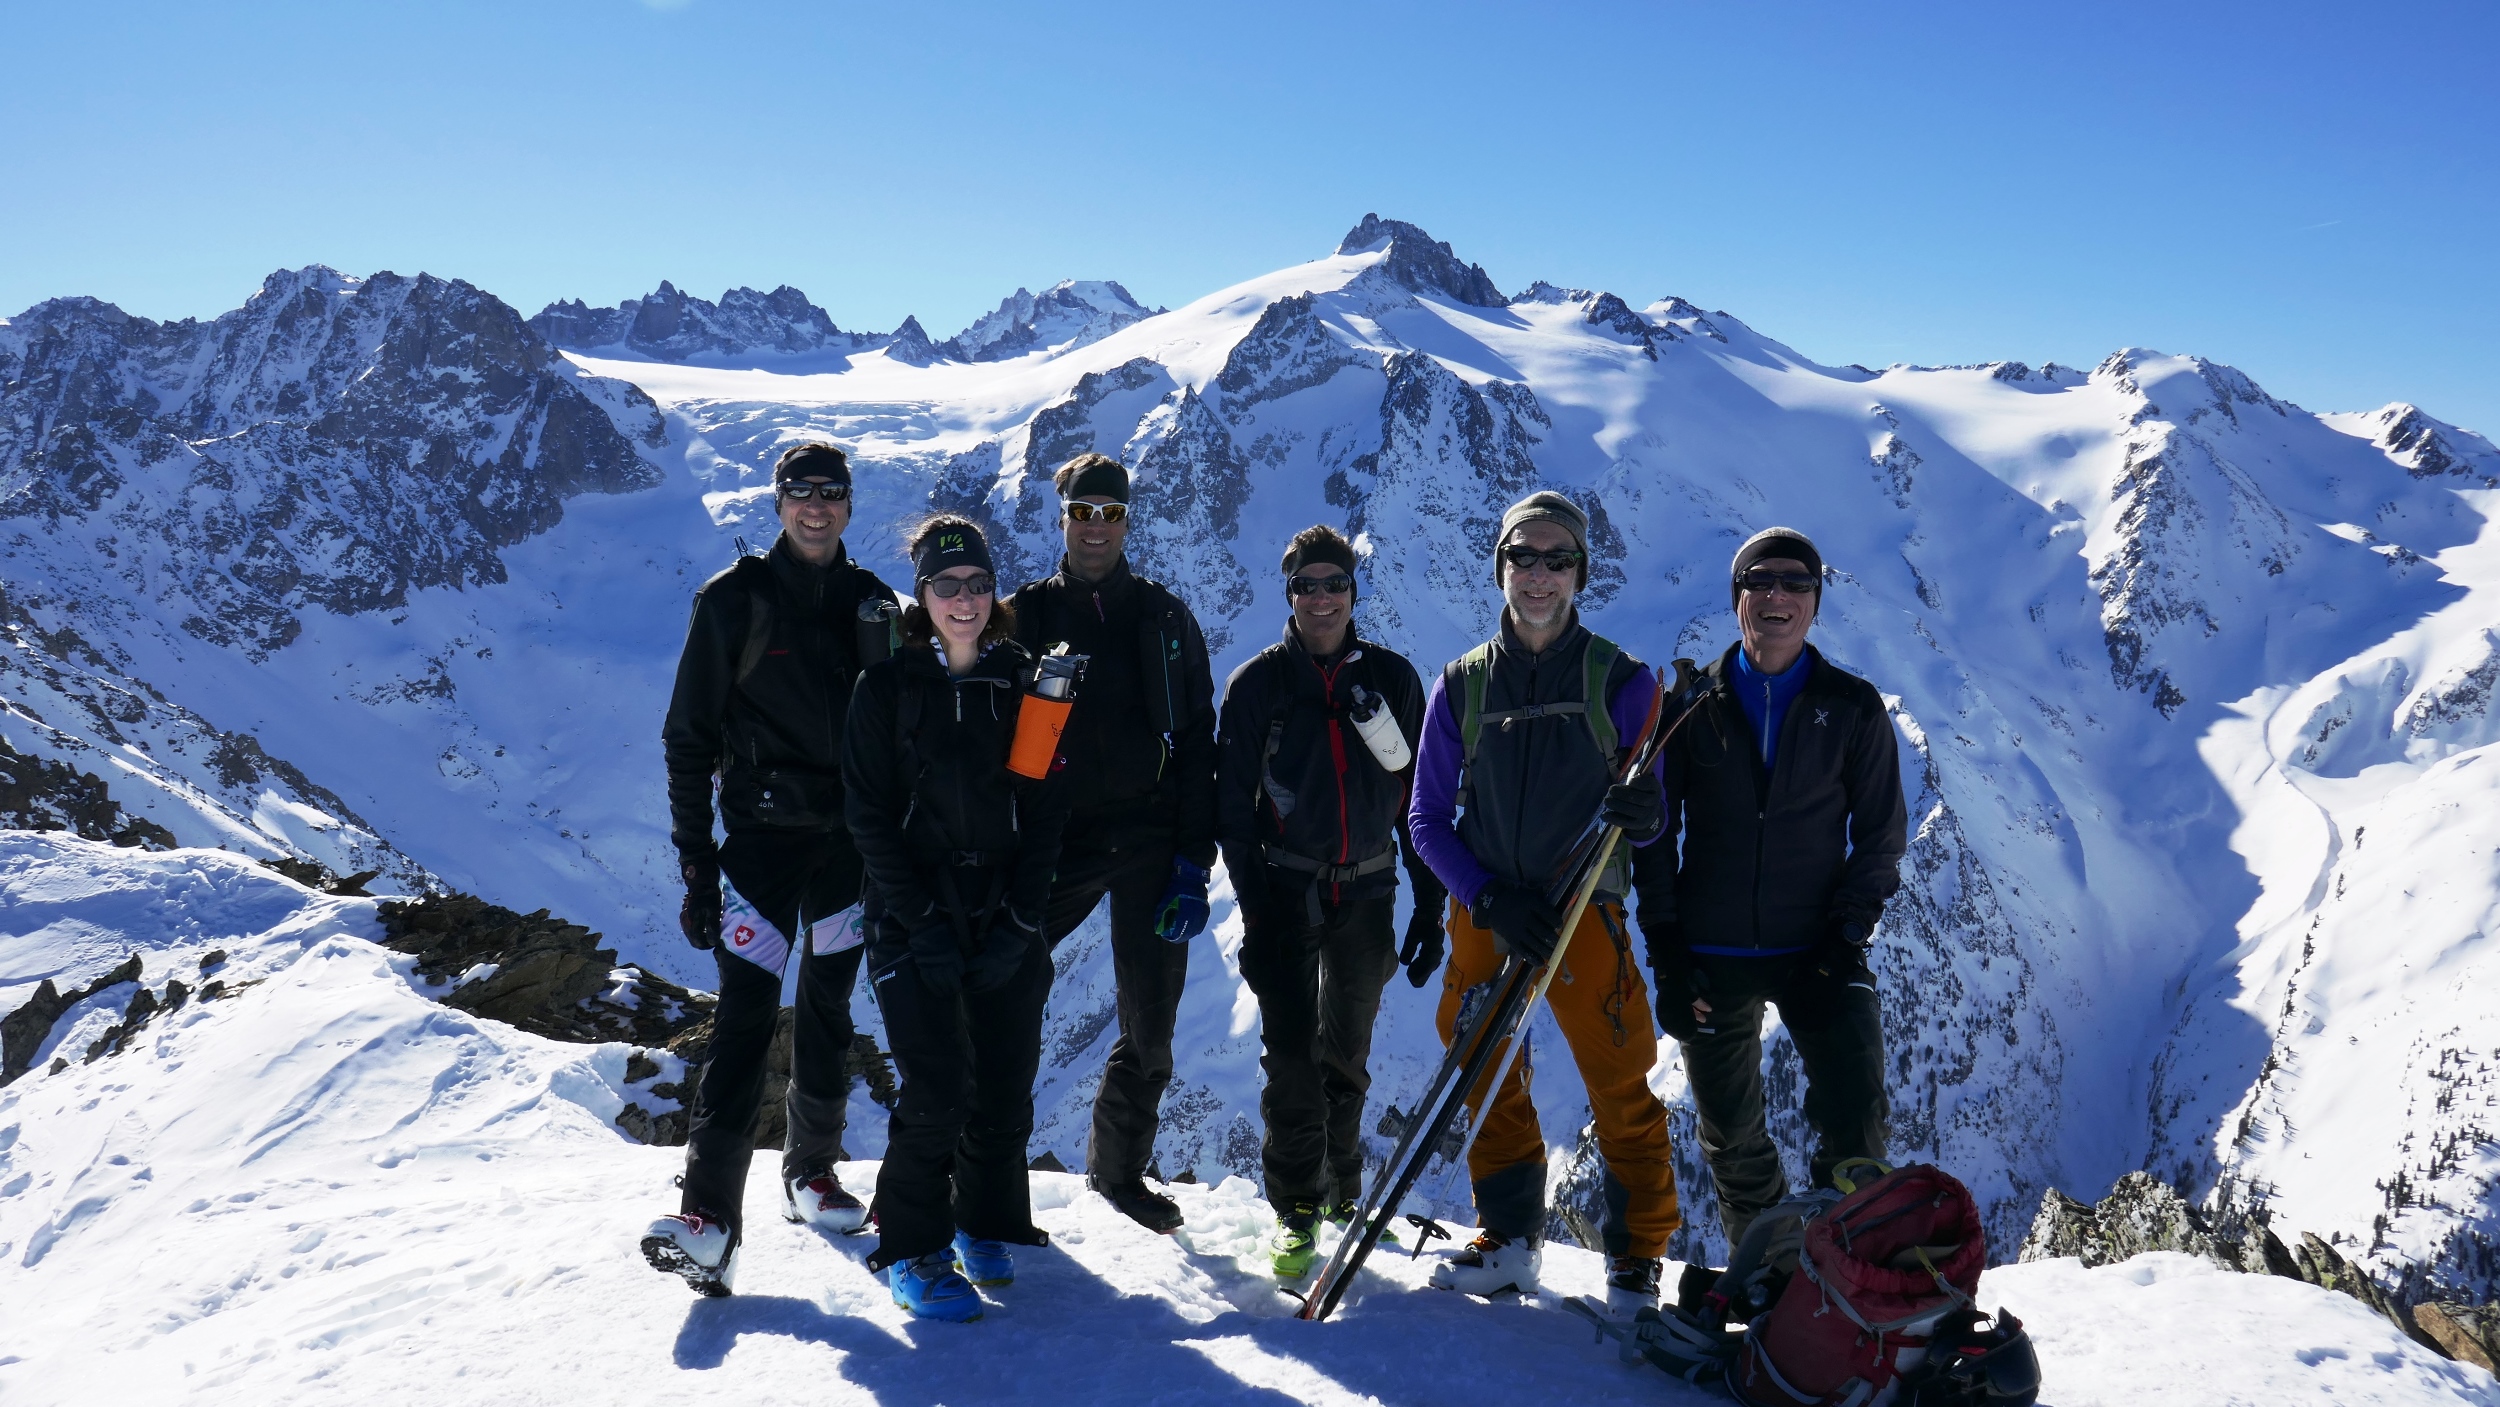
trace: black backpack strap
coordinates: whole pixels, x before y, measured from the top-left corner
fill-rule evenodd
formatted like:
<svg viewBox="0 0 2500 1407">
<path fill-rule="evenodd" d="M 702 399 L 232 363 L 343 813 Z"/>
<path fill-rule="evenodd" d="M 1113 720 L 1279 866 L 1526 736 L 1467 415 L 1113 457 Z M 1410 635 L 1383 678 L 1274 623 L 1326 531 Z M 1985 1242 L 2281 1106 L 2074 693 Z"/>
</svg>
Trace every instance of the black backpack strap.
<svg viewBox="0 0 2500 1407">
<path fill-rule="evenodd" d="M 740 558 L 735 567 L 748 601 L 749 619 L 744 641 L 732 682 L 742 686 L 763 658 L 769 643 L 773 622 L 772 598 L 774 586 L 768 562 L 763 556 L 747 555 Z"/>
</svg>

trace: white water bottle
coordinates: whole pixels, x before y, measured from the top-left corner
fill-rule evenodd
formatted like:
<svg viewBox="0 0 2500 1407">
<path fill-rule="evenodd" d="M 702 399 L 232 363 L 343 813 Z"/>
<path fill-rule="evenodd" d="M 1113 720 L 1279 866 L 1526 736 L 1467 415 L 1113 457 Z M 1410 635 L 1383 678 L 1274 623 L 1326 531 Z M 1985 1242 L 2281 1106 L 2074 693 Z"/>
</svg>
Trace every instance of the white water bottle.
<svg viewBox="0 0 2500 1407">
<path fill-rule="evenodd" d="M 1410 747 L 1384 698 L 1354 685 L 1351 692 L 1353 707 L 1348 712 L 1361 738 L 1384 769 L 1392 773 L 1404 771 L 1413 762 Z"/>
</svg>

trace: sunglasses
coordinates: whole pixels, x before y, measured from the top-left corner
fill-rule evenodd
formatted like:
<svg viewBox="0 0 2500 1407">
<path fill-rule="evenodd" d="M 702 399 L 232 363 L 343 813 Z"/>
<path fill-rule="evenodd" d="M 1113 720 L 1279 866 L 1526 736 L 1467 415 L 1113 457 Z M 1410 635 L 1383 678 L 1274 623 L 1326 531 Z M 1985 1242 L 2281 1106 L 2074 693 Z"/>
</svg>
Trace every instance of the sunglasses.
<svg viewBox="0 0 2500 1407">
<path fill-rule="evenodd" d="M 1811 573 L 1799 572 L 1775 572 L 1756 569 L 1748 571 L 1736 579 L 1736 584 L 1746 593 L 1767 594 L 1775 588 L 1793 596 L 1811 595 L 1819 589 L 1819 579 Z"/>
<path fill-rule="evenodd" d="M 1076 522 L 1089 522 L 1098 519 L 1107 523 L 1119 523 L 1125 521 L 1128 515 L 1128 505 L 1117 502 L 1099 505 L 1074 500 L 1064 505 L 1067 518 Z"/>
<path fill-rule="evenodd" d="M 781 497 L 802 500 L 814 498 L 829 502 L 844 502 L 850 497 L 850 485 L 837 483 L 813 483 L 792 481 L 776 484 L 776 491 Z"/>
<path fill-rule="evenodd" d="M 939 599 L 952 599 L 967 591 L 974 597 L 988 597 L 994 595 L 995 577 L 987 573 L 977 573 L 966 577 L 931 577 L 920 584 Z"/>
<path fill-rule="evenodd" d="M 1559 573 L 1573 570 L 1585 560 L 1585 554 L 1575 549 L 1562 549 L 1538 550 L 1521 544 L 1502 548 L 1501 557 L 1515 569 L 1526 570 L 1541 564 L 1548 572 Z"/>
<path fill-rule="evenodd" d="M 1297 575 L 1289 578 L 1288 585 L 1291 594 L 1298 597 L 1323 592 L 1332 595 L 1345 595 L 1351 592 L 1353 584 L 1351 577 L 1341 572 L 1322 578 L 1314 578 Z"/>
</svg>

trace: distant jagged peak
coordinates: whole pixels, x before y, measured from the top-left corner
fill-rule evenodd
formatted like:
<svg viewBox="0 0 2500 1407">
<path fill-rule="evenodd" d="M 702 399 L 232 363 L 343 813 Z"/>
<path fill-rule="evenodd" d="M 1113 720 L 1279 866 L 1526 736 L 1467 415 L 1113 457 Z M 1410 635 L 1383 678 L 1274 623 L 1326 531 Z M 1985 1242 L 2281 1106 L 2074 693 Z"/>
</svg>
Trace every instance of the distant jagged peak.
<svg viewBox="0 0 2500 1407">
<path fill-rule="evenodd" d="M 1335 253 L 1339 256 L 1387 251 L 1387 257 L 1379 267 L 1390 280 L 1414 293 L 1436 294 L 1473 307 L 1501 307 L 1509 303 L 1480 265 L 1462 263 L 1449 244 L 1437 241 L 1417 226 L 1400 220 L 1385 220 L 1369 212 L 1341 241 Z"/>
<path fill-rule="evenodd" d="M 727 289 L 716 302 L 687 294 L 664 278 L 648 296 L 626 299 L 614 307 L 592 307 L 578 299 L 550 303 L 529 324 L 555 346 L 580 351 L 623 349 L 658 360 L 800 355 L 823 351 L 847 351 L 884 343 L 883 339 L 844 332 L 799 289 L 783 283 L 768 293 L 744 286 Z"/>
<path fill-rule="evenodd" d="M 2447 476 L 2480 477 L 2488 486 L 2500 472 L 2500 447 L 2482 435 L 2434 418 L 2410 403 L 2396 401 L 2376 411 L 2329 419 L 2360 421 L 2376 446 L 2416 478 Z"/>
<path fill-rule="evenodd" d="M 940 346 L 934 344 L 914 315 L 907 315 L 904 321 L 892 334 L 881 340 L 889 360 L 917 367 L 926 367 L 950 358 Z"/>
<path fill-rule="evenodd" d="M 1090 344 L 1165 310 L 1146 308 L 1115 280 L 1069 280 L 1060 281 L 1037 296 L 1023 287 L 939 347 L 958 360 L 977 362 L 1004 360 L 1044 348 L 1065 350 Z"/>
<path fill-rule="evenodd" d="M 2143 398 L 2147 403 L 2138 418 L 2158 417 L 2189 425 L 2213 412 L 2236 425 L 2239 405 L 2261 408 L 2280 416 L 2303 413 L 2298 406 L 2274 398 L 2238 369 L 2194 355 L 2174 355 L 2143 348 L 2123 348 L 2104 359 L 2091 373 L 2090 380 L 2108 382 L 2124 393 Z"/>
</svg>

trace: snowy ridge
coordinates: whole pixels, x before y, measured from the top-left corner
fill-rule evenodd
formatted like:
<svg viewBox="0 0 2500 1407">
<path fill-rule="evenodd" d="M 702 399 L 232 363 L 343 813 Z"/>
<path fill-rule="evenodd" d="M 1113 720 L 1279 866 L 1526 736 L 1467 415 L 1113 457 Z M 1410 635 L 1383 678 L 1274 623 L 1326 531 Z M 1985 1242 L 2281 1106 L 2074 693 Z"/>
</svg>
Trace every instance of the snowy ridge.
<svg viewBox="0 0 2500 1407">
<path fill-rule="evenodd" d="M 1245 1180 L 1174 1188 L 1187 1224 L 1159 1238 L 1121 1219 L 1071 1175 L 1034 1174 L 1034 1209 L 1053 1246 L 1017 1252 L 1018 1283 L 989 1292 L 986 1321 L 970 1327 L 911 1322 L 861 1265 L 871 1238 L 820 1238 L 770 1214 L 772 1159 L 759 1158 L 736 1298 L 703 1302 L 643 1266 L 632 1245 L 648 1218 L 674 1204 L 678 1150 L 636 1146 L 608 1126 L 624 1094 L 625 1046 L 560 1045 L 436 1005 L 411 985 L 405 960 L 373 944 L 372 901 L 326 898 L 216 851 L 141 855 L 68 839 L 0 836 L 0 973 L 58 972 L 141 956 L 143 973 L 68 1018 L 73 1042 L 218 950 L 227 990 L 155 1017 L 124 1051 L 0 1090 L 0 1393 L 13 1403 L 637 1402 L 726 1392 L 740 1401 L 1019 1400 L 1045 1404 L 1164 1400 L 1329 1404 L 1412 1400 L 1417 1369 L 1508 1396 L 1605 1404 L 1712 1401 L 1594 1345 L 1559 1297 L 1599 1291 L 1600 1257 L 1563 1245 L 1547 1250 L 1545 1293 L 1526 1303 L 1488 1304 L 1422 1288 L 1424 1263 L 1379 1255 L 1329 1324 L 1303 1324 L 1256 1261 L 1271 1215 Z M 2326 1400 L 2411 1406 L 2500 1403 L 2487 1375 L 2434 1357 L 2343 1296 L 2166 1254 L 2089 1272 L 2068 1260 L 1987 1271 L 1980 1297 L 2030 1322 L 2057 1406 L 2202 1407 L 2220 1382 L 2250 1401 Z M 874 1157 L 881 1124 L 856 1119 L 852 1152 Z M 873 1185 L 873 1161 L 842 1166 L 850 1186 Z"/>
<path fill-rule="evenodd" d="M 1500 507 L 1537 487 L 1588 505 L 1603 563 L 1587 600 L 1591 623 L 1648 660 L 1717 653 L 1735 638 L 1723 567 L 1741 537 L 1775 520 L 1813 532 L 1833 570 L 1817 642 L 1893 699 L 1915 831 L 1881 938 L 1898 1155 L 1941 1161 L 1980 1193 L 1994 1247 L 2009 1255 L 2047 1186 L 2090 1198 L 2133 1168 L 2336 1240 L 2377 1271 L 2488 1294 L 2494 1204 L 2489 1085 L 2500 1023 L 2472 998 L 2493 896 L 2491 815 L 2471 789 L 2491 732 L 2498 607 L 2483 590 L 2500 453 L 2413 408 L 2313 416 L 2217 363 L 2131 348 L 2096 367 L 1823 367 L 1722 312 L 1535 283 L 1515 299 L 1413 226 L 1367 217 L 1333 253 L 1047 354 L 917 365 L 883 354 L 752 368 L 576 353 L 556 373 L 663 473 L 658 487 L 564 498 L 561 519 L 493 552 L 505 575 L 290 611 L 301 632 L 284 646 L 208 645 L 165 610 L 125 611 L 106 590 L 27 592 L 23 638 L 65 677 L 101 678 L 58 640 L 76 630 L 182 706 L 260 740 L 435 877 L 519 907 L 551 906 L 658 973 L 709 985 L 676 936 L 656 731 L 691 587 L 770 531 L 768 464 L 798 438 L 833 436 L 860 465 L 853 554 L 889 570 L 903 526 L 935 506 L 980 516 L 1011 579 L 1057 560 L 1049 471 L 1084 449 L 1117 454 L 1139 470 L 1132 557 L 1194 604 L 1225 672 L 1280 628 L 1274 557 L 1294 528 L 1325 518 L 1361 535 L 1364 626 L 1431 670 L 1489 630 L 1495 607 L 1486 547 Z M 1257 1016 L 1230 959 L 1240 931 L 1227 902 L 1194 963 L 1159 1162 L 1210 1181 L 1256 1169 Z M 1111 1038 L 1110 966 L 1099 921 L 1062 947 L 1045 1051 L 1038 1149 L 1081 1163 L 1087 1102 Z M 1404 1106 L 1438 1054 L 1425 997 L 1396 984 L 1381 1020 L 1373 1101 Z M 1538 1074 L 1558 1197 L 1591 1195 L 1575 1077 L 1552 1060 Z M 1676 1110 L 1688 1256 L 1714 1251 L 1713 1215 L 1676 1064 L 1653 1076 Z M 18 456 L 0 529 L 97 481 L 75 456 Z M 85 539 L 25 531 L 10 542 L 9 589 L 94 572 Z M 1775 1034 L 1766 1051 L 1783 1145 L 1803 1170 L 1793 1047 Z M 148 579 L 195 580 L 219 558 L 150 540 Z M 80 522 L 182 476 L 131 462 Z M 138 396 L 125 376 L 88 396 L 85 423 L 112 424 Z M 64 706 L 10 673 L 0 685 L 60 731 Z M 2382 926 L 2396 903 L 2428 905 L 2392 956 Z M 22 321 L 0 331 L 0 354 L 23 358 Z"/>
</svg>

